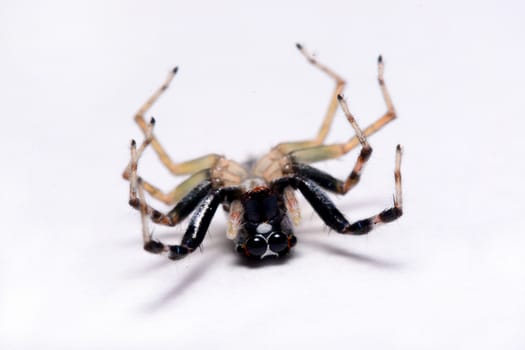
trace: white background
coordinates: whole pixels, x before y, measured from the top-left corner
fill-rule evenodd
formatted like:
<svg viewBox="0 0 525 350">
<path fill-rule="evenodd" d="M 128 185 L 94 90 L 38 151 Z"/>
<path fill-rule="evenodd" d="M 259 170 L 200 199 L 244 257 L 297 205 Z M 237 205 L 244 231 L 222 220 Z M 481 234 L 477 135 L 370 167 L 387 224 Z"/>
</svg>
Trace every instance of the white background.
<svg viewBox="0 0 525 350">
<path fill-rule="evenodd" d="M 0 310 L 0 348 L 5 349 L 63 349 L 250 348 L 319 347 L 369 349 L 525 349 L 525 235 L 523 221 L 524 181 L 524 9 L 521 1 L 420 1 L 303 1 L 215 2 L 147 1 L 3 1 L 0 10 L 1 181 Z M 294 47 L 299 41 L 349 81 L 345 94 L 358 121 L 365 127 L 385 111 L 376 80 L 376 55 L 383 53 L 386 63 L 386 77 L 400 118 L 369 139 L 375 152 L 357 189 L 333 200 L 352 221 L 375 213 L 392 204 L 394 148 L 400 142 L 406 147 L 403 166 L 405 217 L 359 238 L 331 233 L 303 200 L 303 224 L 297 228 L 298 243 L 289 259 L 254 267 L 239 260 L 225 236 L 225 218 L 219 210 L 200 251 L 177 263 L 141 250 L 139 214 L 127 205 L 128 185 L 119 175 L 129 158 L 129 139 L 143 137 L 133 121 L 133 114 L 175 64 L 181 68 L 171 87 L 151 112 L 157 119 L 156 134 L 174 159 L 183 160 L 214 151 L 238 160 L 259 154 L 280 141 L 310 138 L 316 133 L 334 83 L 308 64 Z M 150 150 L 139 165 L 141 174 L 167 191 L 181 179 L 171 177 Z M 346 157 L 318 166 L 343 179 L 357 155 L 353 152 Z M 346 140 L 353 133 L 339 110 L 329 142 Z M 176 243 L 185 227 L 155 228 L 156 236 Z"/>
</svg>

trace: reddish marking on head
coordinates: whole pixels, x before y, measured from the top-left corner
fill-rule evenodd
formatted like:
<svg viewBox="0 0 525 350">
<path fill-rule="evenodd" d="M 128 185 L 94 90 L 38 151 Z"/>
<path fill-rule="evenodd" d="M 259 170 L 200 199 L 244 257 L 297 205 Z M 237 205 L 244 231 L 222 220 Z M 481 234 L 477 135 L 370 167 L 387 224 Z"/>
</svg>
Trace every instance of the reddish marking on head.
<svg viewBox="0 0 525 350">
<path fill-rule="evenodd" d="M 265 186 L 257 186 L 252 189 L 242 194 L 241 201 L 245 201 L 255 196 L 259 197 L 266 196 L 272 193 L 272 192 L 269 187 Z"/>
</svg>

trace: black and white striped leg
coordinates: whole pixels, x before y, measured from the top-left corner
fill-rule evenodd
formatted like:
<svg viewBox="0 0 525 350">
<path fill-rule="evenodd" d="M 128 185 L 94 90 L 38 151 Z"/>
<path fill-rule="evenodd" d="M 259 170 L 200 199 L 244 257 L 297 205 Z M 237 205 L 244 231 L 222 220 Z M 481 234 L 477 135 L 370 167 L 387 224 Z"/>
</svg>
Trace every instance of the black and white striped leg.
<svg viewBox="0 0 525 350">
<path fill-rule="evenodd" d="M 319 183 L 319 179 L 312 179 L 295 174 L 286 178 L 281 178 L 273 183 L 279 189 L 289 185 L 299 190 L 321 218 L 328 226 L 340 233 L 357 235 L 366 234 L 379 224 L 394 221 L 402 215 L 402 192 L 400 166 L 401 164 L 402 150 L 399 144 L 396 149 L 396 161 L 395 174 L 396 194 L 394 197 L 394 206 L 374 216 L 351 223 L 345 217 L 335 206 L 328 196 L 323 192 Z M 327 182 L 322 187 L 333 187 L 333 183 Z M 324 180 L 330 180 L 327 176 Z"/>
<path fill-rule="evenodd" d="M 361 129 L 357 123 L 354 117 L 349 110 L 347 103 L 340 94 L 337 98 L 344 113 L 347 119 L 351 125 L 355 132 L 357 138 L 362 147 L 359 155 L 357 159 L 351 172 L 343 184 L 343 186 L 338 188 L 338 192 L 344 194 L 348 192 L 351 189 L 359 182 L 363 168 L 367 161 L 369 160 L 372 153 L 372 149 L 368 142 L 366 137 Z"/>
<path fill-rule="evenodd" d="M 348 177 L 343 181 L 334 178 L 330 175 L 304 164 L 316 161 L 340 157 L 347 152 L 341 144 L 327 145 L 302 149 L 292 152 L 288 156 L 291 161 L 292 173 L 310 178 L 319 183 L 319 185 L 326 189 L 336 193 L 345 194 L 358 184 L 365 165 L 371 157 L 372 152 L 372 148 L 368 142 L 366 136 L 357 123 L 354 117 L 351 113 L 346 102 L 341 95 L 337 95 L 337 99 L 348 121 L 354 130 L 356 138 L 361 146 L 360 152 Z"/>
<path fill-rule="evenodd" d="M 204 198 L 194 213 L 192 217 L 185 233 L 179 245 L 166 245 L 159 241 L 152 240 L 150 236 L 148 241 L 144 240 L 144 249 L 152 253 L 160 254 L 161 253 L 167 253 L 169 258 L 173 260 L 178 260 L 183 258 L 200 246 L 208 230 L 209 226 L 218 206 L 222 201 L 222 194 L 220 190 L 216 190 Z"/>
<path fill-rule="evenodd" d="M 396 151 L 396 164 L 394 173 L 395 179 L 396 194 L 394 197 L 394 203 L 393 207 L 384 210 L 378 214 L 369 218 L 357 221 L 348 227 L 348 232 L 360 232 L 356 234 L 366 234 L 379 224 L 392 222 L 402 216 L 403 212 L 402 201 L 402 188 L 400 166 L 401 166 L 402 150 L 401 146 L 397 144 Z"/>
<path fill-rule="evenodd" d="M 316 168 L 312 166 L 302 163 L 292 163 L 292 173 L 302 178 L 306 178 L 313 181 L 318 185 L 324 189 L 334 193 L 341 193 L 341 190 L 344 186 L 344 182 L 323 171 Z"/>
<path fill-rule="evenodd" d="M 223 190 L 212 190 L 211 185 L 211 181 L 205 180 L 189 192 L 167 215 L 160 212 L 148 205 L 145 198 L 143 185 L 137 175 L 137 166 L 138 154 L 135 141 L 131 142 L 131 150 L 130 195 L 129 204 L 141 212 L 142 232 L 144 247 L 146 251 L 157 254 L 167 253 L 170 259 L 181 259 L 196 249 L 202 242 L 218 206 L 223 200 Z M 150 232 L 148 217 L 152 218 L 152 221 L 170 226 L 174 225 L 189 215 L 193 210 L 194 212 L 180 245 L 166 245 L 159 241 L 153 239 Z"/>
<path fill-rule="evenodd" d="M 170 226 L 174 226 L 188 215 L 206 195 L 211 189 L 211 183 L 208 179 L 202 182 L 188 193 L 185 197 L 180 200 L 172 211 L 167 215 L 155 209 L 148 204 L 145 199 L 138 196 L 139 192 L 144 190 L 144 185 L 141 178 L 137 174 L 139 151 L 144 149 L 143 145 L 147 142 L 147 138 L 137 152 L 136 144 L 133 139 L 131 143 L 130 182 L 129 204 L 134 208 L 149 216 L 153 222 L 164 225 Z"/>
</svg>

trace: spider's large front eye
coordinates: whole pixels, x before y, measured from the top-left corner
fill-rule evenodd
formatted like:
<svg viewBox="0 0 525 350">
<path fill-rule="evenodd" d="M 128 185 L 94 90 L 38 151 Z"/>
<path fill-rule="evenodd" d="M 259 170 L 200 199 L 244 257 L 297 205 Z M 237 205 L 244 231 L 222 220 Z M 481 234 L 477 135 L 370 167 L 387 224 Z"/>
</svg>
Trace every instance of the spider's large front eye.
<svg viewBox="0 0 525 350">
<path fill-rule="evenodd" d="M 288 248 L 288 239 L 286 235 L 282 233 L 278 232 L 276 232 L 271 234 L 271 235 L 268 239 L 268 241 L 270 248 L 273 252 L 278 253 L 283 251 Z"/>
<path fill-rule="evenodd" d="M 246 250 L 247 248 L 249 254 L 253 256 L 261 256 L 265 253 L 267 248 L 267 244 L 263 237 L 257 236 L 250 238 L 246 243 Z"/>
</svg>

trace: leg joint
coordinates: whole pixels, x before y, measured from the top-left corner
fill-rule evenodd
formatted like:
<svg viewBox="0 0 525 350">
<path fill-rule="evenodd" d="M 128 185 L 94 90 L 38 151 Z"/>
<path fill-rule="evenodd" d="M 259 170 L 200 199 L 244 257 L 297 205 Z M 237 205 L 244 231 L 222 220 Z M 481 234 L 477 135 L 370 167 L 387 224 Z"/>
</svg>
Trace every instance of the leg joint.
<svg viewBox="0 0 525 350">
<path fill-rule="evenodd" d="M 373 227 L 373 223 L 371 219 L 364 219 L 355 222 L 350 225 L 346 228 L 345 227 L 344 233 L 350 233 L 356 235 L 361 235 L 369 233 L 372 229 Z"/>
<path fill-rule="evenodd" d="M 149 241 L 144 243 L 144 249 L 149 252 L 151 253 L 158 254 L 162 253 L 164 250 L 164 244 L 163 244 L 160 242 L 152 240 Z"/>
<path fill-rule="evenodd" d="M 138 210 L 140 209 L 140 200 L 137 198 L 133 198 L 131 199 L 130 199 L 128 203 L 129 203 L 130 206 Z"/>
<path fill-rule="evenodd" d="M 402 213 L 402 208 L 396 207 L 392 207 L 394 208 L 387 209 L 383 211 L 379 214 L 379 218 L 383 223 L 387 223 L 395 220 L 402 216 L 403 212 Z"/>
<path fill-rule="evenodd" d="M 363 161 L 368 161 L 371 156 L 371 155 L 373 151 L 372 147 L 368 145 L 367 145 L 363 147 L 360 152 L 360 156 Z"/>
</svg>

